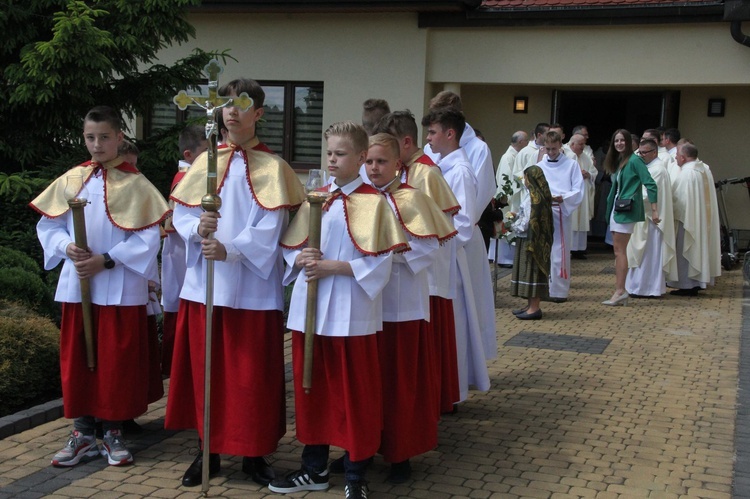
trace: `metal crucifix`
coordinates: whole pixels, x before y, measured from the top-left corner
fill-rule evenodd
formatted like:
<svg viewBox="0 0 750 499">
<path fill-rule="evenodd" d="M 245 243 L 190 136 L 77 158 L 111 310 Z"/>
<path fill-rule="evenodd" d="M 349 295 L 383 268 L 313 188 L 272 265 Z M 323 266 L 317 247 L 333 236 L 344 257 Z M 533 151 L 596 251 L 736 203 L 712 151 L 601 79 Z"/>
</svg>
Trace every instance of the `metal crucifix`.
<svg viewBox="0 0 750 499">
<path fill-rule="evenodd" d="M 254 105 L 253 99 L 244 92 L 238 97 L 224 97 L 218 95 L 218 77 L 223 71 L 223 67 L 216 59 L 212 59 L 203 69 L 209 76 L 208 97 L 200 95 L 190 95 L 182 89 L 172 100 L 182 111 L 193 105 L 202 108 L 206 114 L 207 122 L 205 127 L 206 135 L 209 145 L 207 152 L 208 156 L 207 169 L 207 193 L 201 200 L 201 207 L 206 211 L 218 212 L 221 206 L 221 200 L 217 193 L 217 145 L 219 132 L 216 114 L 224 108 L 233 105 L 245 111 Z M 209 485 L 210 439 L 211 358 L 213 305 L 214 297 L 214 260 L 206 260 L 206 304 L 204 386 L 203 456 L 202 477 L 202 494 L 207 497 Z M 208 239 L 212 238 L 214 234 L 209 234 Z"/>
</svg>

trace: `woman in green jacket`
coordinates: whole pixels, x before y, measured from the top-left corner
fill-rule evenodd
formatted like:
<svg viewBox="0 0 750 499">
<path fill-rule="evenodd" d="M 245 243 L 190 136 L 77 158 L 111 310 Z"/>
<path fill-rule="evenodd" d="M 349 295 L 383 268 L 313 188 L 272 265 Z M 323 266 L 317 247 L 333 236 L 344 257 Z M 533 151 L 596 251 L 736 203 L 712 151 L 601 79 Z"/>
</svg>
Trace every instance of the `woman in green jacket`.
<svg viewBox="0 0 750 499">
<path fill-rule="evenodd" d="M 607 203 L 607 217 L 613 238 L 615 258 L 616 288 L 611 298 L 601 303 L 609 306 L 626 305 L 629 297 L 625 287 L 628 264 L 626 251 L 635 223 L 645 221 L 645 215 L 642 196 L 642 186 L 646 187 L 654 223 L 659 223 L 657 204 L 657 187 L 651 176 L 645 163 L 641 157 L 633 153 L 631 134 L 627 130 L 619 129 L 613 135 L 610 147 L 604 162 L 604 168 L 611 176 L 612 184 Z M 655 151 L 640 151 L 652 155 Z M 619 207 L 614 206 L 618 202 Z"/>
</svg>

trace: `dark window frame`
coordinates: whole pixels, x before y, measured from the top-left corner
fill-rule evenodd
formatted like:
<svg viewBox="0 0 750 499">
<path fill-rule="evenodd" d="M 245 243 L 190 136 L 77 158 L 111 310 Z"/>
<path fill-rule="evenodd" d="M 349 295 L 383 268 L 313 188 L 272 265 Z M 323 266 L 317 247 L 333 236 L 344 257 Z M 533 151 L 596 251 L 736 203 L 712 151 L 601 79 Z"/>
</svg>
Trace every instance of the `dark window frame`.
<svg viewBox="0 0 750 499">
<path fill-rule="evenodd" d="M 295 110 L 295 90 L 300 87 L 321 87 L 324 96 L 325 91 L 324 82 L 320 81 L 299 80 L 258 80 L 258 83 L 263 87 L 271 86 L 284 88 L 283 117 L 283 144 L 282 151 L 278 151 L 274 150 L 274 152 L 286 160 L 295 171 L 299 173 L 306 173 L 312 169 L 317 169 L 321 168 L 320 159 L 316 162 L 298 161 L 293 161 L 295 133 L 295 118 L 294 114 Z M 321 122 L 320 139 L 322 149 L 323 131 L 323 125 Z"/>
</svg>

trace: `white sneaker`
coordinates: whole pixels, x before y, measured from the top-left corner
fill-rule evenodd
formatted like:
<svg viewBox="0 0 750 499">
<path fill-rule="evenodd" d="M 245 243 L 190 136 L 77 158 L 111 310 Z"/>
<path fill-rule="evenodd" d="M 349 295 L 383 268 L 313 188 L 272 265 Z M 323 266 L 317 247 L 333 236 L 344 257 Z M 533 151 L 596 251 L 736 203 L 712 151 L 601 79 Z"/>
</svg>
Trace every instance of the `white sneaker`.
<svg viewBox="0 0 750 499">
<path fill-rule="evenodd" d="M 69 467 L 78 464 L 83 457 L 93 457 L 99 455 L 99 451 L 94 435 L 84 435 L 75 429 L 71 434 L 66 444 L 59 452 L 55 454 L 51 462 L 52 466 L 63 467 Z"/>
<path fill-rule="evenodd" d="M 118 466 L 133 463 L 133 456 L 124 444 L 120 430 L 111 430 L 106 432 L 103 438 L 101 454 L 107 457 L 109 465 Z"/>
</svg>

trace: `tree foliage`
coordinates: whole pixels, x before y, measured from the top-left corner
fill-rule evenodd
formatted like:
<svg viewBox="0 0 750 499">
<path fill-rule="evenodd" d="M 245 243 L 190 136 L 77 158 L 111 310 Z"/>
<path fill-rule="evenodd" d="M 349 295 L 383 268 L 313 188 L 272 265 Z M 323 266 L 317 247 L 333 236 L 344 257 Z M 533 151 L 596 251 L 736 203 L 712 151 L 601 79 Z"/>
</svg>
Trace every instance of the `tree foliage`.
<svg viewBox="0 0 750 499">
<path fill-rule="evenodd" d="M 172 65 L 154 64 L 159 51 L 168 46 L 185 42 L 194 36 L 194 29 L 184 17 L 185 8 L 198 4 L 200 0 L 0 0 L 0 27 L 4 40 L 0 47 L 0 117 L 0 163 L 4 172 L 11 173 L 27 170 L 46 170 L 51 178 L 65 169 L 88 158 L 82 140 L 82 118 L 90 107 L 103 104 L 120 110 L 127 116 L 146 115 L 156 102 L 164 102 L 178 90 L 199 79 L 210 55 L 199 50 Z"/>
</svg>

